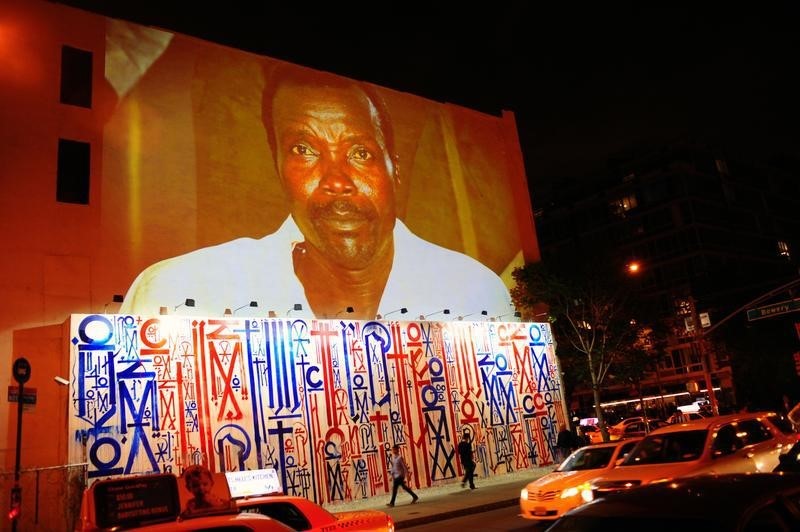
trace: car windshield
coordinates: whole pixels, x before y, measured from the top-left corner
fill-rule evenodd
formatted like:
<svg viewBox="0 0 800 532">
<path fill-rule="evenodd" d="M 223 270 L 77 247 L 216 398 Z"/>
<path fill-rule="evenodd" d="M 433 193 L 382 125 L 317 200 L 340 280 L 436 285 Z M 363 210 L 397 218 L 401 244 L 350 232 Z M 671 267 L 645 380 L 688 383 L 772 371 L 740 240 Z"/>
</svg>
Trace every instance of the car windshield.
<svg viewBox="0 0 800 532">
<path fill-rule="evenodd" d="M 613 454 L 614 448 L 610 447 L 595 448 L 587 447 L 576 452 L 569 456 L 557 469 L 557 471 L 577 471 L 603 468 L 607 467 Z"/>
<path fill-rule="evenodd" d="M 622 466 L 692 461 L 699 458 L 702 454 L 707 435 L 707 430 L 693 430 L 689 431 L 673 432 L 648 436 L 628 455 Z"/>
</svg>

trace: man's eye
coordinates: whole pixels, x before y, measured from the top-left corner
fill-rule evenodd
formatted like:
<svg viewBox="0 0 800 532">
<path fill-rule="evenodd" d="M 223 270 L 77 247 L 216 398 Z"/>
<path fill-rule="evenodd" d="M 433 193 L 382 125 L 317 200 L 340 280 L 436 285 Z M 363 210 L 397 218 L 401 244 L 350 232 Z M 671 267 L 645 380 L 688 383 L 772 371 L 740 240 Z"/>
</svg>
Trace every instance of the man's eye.
<svg viewBox="0 0 800 532">
<path fill-rule="evenodd" d="M 365 148 L 361 147 L 356 147 L 351 150 L 350 154 L 350 158 L 359 161 L 370 161 L 373 157 L 371 152 Z"/>
<path fill-rule="evenodd" d="M 315 156 L 318 154 L 308 146 L 303 144 L 297 144 L 292 146 L 290 150 L 292 154 L 303 156 Z"/>
</svg>

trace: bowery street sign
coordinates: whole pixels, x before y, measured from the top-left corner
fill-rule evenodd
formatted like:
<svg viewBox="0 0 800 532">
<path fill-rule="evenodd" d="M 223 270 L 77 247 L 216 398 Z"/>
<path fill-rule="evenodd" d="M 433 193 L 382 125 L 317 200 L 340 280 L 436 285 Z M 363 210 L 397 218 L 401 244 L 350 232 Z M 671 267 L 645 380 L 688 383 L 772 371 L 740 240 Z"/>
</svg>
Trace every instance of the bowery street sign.
<svg viewBox="0 0 800 532">
<path fill-rule="evenodd" d="M 753 309 L 749 309 L 747 313 L 748 322 L 771 317 L 796 311 L 800 311 L 800 299 L 793 299 Z"/>
</svg>

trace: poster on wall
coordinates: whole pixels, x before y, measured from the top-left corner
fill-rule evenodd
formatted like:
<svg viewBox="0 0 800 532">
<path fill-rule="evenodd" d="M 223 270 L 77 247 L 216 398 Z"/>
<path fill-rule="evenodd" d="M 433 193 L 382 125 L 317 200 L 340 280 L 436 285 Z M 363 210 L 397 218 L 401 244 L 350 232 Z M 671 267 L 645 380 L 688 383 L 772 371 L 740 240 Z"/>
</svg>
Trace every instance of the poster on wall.
<svg viewBox="0 0 800 532">
<path fill-rule="evenodd" d="M 71 397 L 69 420 L 71 463 L 87 462 L 89 480 L 136 473 L 179 472 L 194 463 L 222 472 L 275 468 L 285 492 L 328 504 L 385 494 L 392 488 L 389 470 L 390 448 L 398 443 L 412 471 L 411 484 L 420 488 L 454 481 L 463 475 L 455 449 L 465 431 L 473 437 L 478 475 L 487 476 L 552 464 L 557 428 L 565 413 L 550 327 L 545 323 L 318 320 L 261 318 L 215 318 L 92 314 L 71 316 Z"/>
</svg>

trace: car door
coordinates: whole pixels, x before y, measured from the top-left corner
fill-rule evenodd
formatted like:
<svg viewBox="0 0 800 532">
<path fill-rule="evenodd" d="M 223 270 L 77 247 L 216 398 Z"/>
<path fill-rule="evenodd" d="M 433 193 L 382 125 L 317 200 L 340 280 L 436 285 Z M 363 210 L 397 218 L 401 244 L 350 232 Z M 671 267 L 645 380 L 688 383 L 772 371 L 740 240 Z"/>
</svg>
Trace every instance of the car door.
<svg viewBox="0 0 800 532">
<path fill-rule="evenodd" d="M 783 443 L 777 439 L 771 430 L 760 419 L 749 419 L 738 422 L 738 428 L 740 434 L 744 433 L 747 444 L 747 457 L 753 461 L 755 470 L 762 472 L 771 472 L 779 463 L 779 457 L 782 452 L 785 451 Z"/>
<path fill-rule="evenodd" d="M 756 471 L 752 450 L 743 437 L 745 434 L 741 432 L 736 422 L 725 424 L 718 428 L 711 444 L 711 463 L 709 467 L 710 472 L 719 474 L 740 472 L 744 473 Z"/>
</svg>

